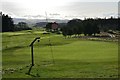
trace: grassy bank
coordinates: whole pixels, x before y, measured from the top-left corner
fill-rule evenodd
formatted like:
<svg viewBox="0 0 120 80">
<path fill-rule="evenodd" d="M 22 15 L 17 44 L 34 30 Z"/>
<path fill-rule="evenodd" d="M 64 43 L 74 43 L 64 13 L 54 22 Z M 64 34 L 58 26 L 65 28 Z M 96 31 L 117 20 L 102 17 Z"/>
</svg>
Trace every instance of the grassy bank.
<svg viewBox="0 0 120 80">
<path fill-rule="evenodd" d="M 69 38 L 65 39 L 62 35 L 52 34 L 43 34 L 42 35 L 43 31 L 29 31 L 31 30 L 27 31 L 11 32 L 2 33 L 3 36 L 2 40 L 3 40 L 2 44 L 2 48 L 3 68 L 3 77 L 6 78 L 26 78 L 31 77 L 50 78 L 100 78 L 107 78 L 109 77 L 114 78 L 118 77 L 118 46 L 116 42 L 93 41 L 77 38 Z M 40 43 L 36 42 L 34 46 L 34 51 L 35 65 L 32 70 L 30 75 L 25 74 L 28 72 L 30 66 L 31 60 L 31 56 L 30 49 L 29 45 L 35 37 L 37 37 L 40 36 L 41 38 Z M 52 46 L 48 46 L 51 42 Z M 54 64 L 53 62 L 53 58 L 55 62 Z M 53 53 L 53 57 L 52 55 Z"/>
</svg>

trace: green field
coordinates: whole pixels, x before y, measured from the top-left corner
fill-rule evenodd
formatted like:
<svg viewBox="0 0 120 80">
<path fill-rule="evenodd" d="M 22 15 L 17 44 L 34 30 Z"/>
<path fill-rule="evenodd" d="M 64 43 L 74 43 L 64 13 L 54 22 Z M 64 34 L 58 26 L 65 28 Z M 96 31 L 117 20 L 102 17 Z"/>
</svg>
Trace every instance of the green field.
<svg viewBox="0 0 120 80">
<path fill-rule="evenodd" d="M 2 56 L 3 68 L 2 66 L 3 72 L 3 78 L 29 78 L 34 77 L 47 78 L 117 78 L 118 76 L 118 46 L 117 42 L 103 41 L 93 41 L 77 38 L 69 38 L 65 39 L 62 35 L 52 34 L 54 33 L 48 34 L 42 34 L 43 31 L 33 31 L 27 30 L 29 31 L 9 32 L 2 33 Z M 29 44 L 33 41 L 35 37 L 37 37 L 40 36 L 41 38 L 40 42 L 36 42 L 34 46 L 34 53 L 35 65 L 32 69 L 31 74 L 29 75 L 25 74 L 28 72 L 31 62 L 31 56 Z M 53 44 L 50 48 L 49 43 Z M 55 62 L 54 64 L 53 62 L 53 57 Z M 53 52 L 53 56 L 52 58 L 52 51 Z M 50 43 L 49 41 L 50 38 Z"/>
</svg>

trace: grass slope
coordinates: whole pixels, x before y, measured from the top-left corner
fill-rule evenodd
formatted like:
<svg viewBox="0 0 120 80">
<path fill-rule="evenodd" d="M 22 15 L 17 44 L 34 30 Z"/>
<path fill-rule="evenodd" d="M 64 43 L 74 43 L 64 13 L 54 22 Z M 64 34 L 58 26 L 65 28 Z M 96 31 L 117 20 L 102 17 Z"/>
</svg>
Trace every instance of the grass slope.
<svg viewBox="0 0 120 80">
<path fill-rule="evenodd" d="M 2 57 L 3 59 L 3 78 L 27 78 L 31 77 L 50 78 L 97 78 L 107 78 L 109 77 L 114 78 L 118 77 L 118 47 L 117 43 L 113 42 L 94 41 L 84 40 L 79 39 L 71 38 L 66 39 L 60 35 L 52 34 L 48 34 L 44 35 L 43 36 L 42 31 L 20 31 L 18 32 L 13 32 L 3 33 L 3 51 Z M 30 75 L 25 74 L 28 72 L 30 66 L 31 60 L 30 48 L 29 45 L 34 38 L 38 36 L 41 36 L 41 40 L 40 43 L 36 42 L 34 46 L 34 51 L 35 65 L 33 68 Z M 51 48 L 54 56 L 54 58 L 55 64 L 54 65 L 52 57 Z M 50 39 L 50 43 L 52 43 L 52 47 L 49 46 L 49 37 Z"/>
</svg>

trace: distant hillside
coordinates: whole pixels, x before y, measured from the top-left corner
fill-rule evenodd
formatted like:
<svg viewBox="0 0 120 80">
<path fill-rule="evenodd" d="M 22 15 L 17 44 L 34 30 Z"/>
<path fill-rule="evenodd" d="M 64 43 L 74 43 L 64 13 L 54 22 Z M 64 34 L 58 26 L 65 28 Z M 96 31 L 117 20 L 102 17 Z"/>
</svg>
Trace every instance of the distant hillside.
<svg viewBox="0 0 120 80">
<path fill-rule="evenodd" d="M 47 23 L 48 22 L 39 22 L 35 24 L 34 27 L 45 27 Z"/>
<path fill-rule="evenodd" d="M 17 24 L 19 22 L 26 22 L 28 24 L 35 24 L 41 22 L 43 22 L 40 24 L 44 24 L 46 21 L 46 19 L 30 19 L 18 18 L 13 18 L 14 23 Z M 53 22 L 62 23 L 66 23 L 70 20 L 64 19 L 66 20 L 56 19 L 49 19 L 48 22 Z"/>
<path fill-rule="evenodd" d="M 35 24 L 34 27 L 45 27 L 47 23 L 48 22 L 39 22 Z M 59 27 L 62 27 L 66 25 L 68 23 L 63 23 L 65 22 L 61 23 L 58 23 Z"/>
</svg>

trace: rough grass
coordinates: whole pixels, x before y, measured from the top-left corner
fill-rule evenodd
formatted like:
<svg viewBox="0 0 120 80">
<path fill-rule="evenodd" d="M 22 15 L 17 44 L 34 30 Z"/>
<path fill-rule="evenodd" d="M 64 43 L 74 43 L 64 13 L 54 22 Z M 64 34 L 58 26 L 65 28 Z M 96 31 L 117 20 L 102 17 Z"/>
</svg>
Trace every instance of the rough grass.
<svg viewBox="0 0 120 80">
<path fill-rule="evenodd" d="M 3 78 L 27 78 L 31 77 L 50 78 L 117 78 L 118 76 L 118 47 L 117 43 L 113 42 L 94 41 L 84 40 L 73 38 L 68 38 L 66 39 L 60 35 L 52 34 L 47 34 L 43 35 L 42 32 L 43 31 L 22 31 L 18 32 L 15 32 L 3 33 L 3 47 L 2 51 L 3 51 L 2 55 L 3 59 Z M 30 66 L 31 60 L 30 48 L 29 45 L 34 38 L 40 36 L 41 38 L 40 43 L 36 42 L 34 46 L 34 53 L 35 65 L 32 69 L 31 74 L 29 75 L 25 74 L 27 73 Z M 51 48 L 53 53 L 55 63 L 53 63 L 52 53 L 51 52 Z M 50 48 L 49 43 L 53 44 L 52 45 Z M 49 41 L 50 38 L 50 43 Z"/>
</svg>

